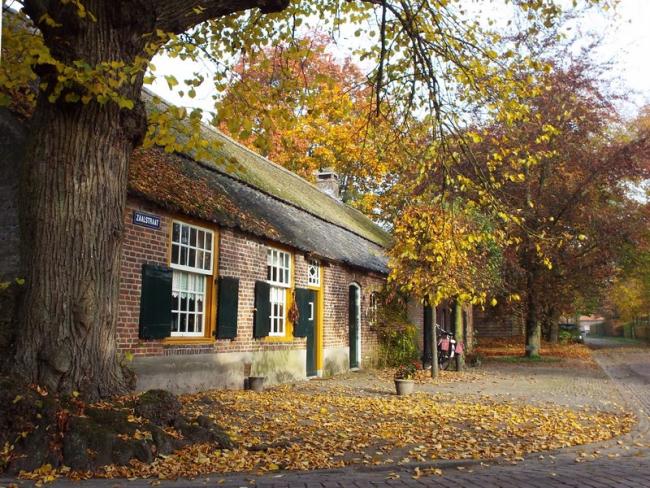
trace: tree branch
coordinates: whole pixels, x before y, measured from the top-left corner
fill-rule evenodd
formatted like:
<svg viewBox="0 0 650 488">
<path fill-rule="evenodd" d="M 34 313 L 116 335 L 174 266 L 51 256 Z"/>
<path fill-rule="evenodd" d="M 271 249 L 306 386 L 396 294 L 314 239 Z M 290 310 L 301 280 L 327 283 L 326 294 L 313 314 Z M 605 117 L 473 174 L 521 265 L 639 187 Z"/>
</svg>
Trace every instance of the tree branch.
<svg viewBox="0 0 650 488">
<path fill-rule="evenodd" d="M 192 0 L 179 1 L 175 0 L 151 0 L 157 13 L 157 28 L 166 32 L 181 33 L 204 21 L 256 8 L 260 9 L 261 13 L 265 14 L 282 11 L 288 7 L 290 0 Z"/>
</svg>

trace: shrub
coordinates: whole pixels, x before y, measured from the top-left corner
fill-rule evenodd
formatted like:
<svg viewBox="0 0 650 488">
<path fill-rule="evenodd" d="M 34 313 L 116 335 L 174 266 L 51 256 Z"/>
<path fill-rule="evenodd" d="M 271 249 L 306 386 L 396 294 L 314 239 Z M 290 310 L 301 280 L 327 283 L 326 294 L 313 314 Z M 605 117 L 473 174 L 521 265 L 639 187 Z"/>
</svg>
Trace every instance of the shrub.
<svg viewBox="0 0 650 488">
<path fill-rule="evenodd" d="M 377 333 L 380 345 L 379 365 L 385 367 L 396 367 L 404 365 L 416 360 L 418 356 L 417 341 L 417 327 L 409 322 L 406 313 L 406 304 L 399 296 L 390 296 L 384 291 L 379 298 L 377 318 Z"/>
</svg>

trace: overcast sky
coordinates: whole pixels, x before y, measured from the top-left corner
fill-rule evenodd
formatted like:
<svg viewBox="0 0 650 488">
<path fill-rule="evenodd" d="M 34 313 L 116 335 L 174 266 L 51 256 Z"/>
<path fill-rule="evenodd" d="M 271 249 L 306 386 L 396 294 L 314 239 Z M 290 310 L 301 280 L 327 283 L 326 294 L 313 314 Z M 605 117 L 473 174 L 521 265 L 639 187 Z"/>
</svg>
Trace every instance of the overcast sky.
<svg viewBox="0 0 650 488">
<path fill-rule="evenodd" d="M 630 89 L 633 106 L 624 107 L 626 115 L 633 115 L 637 109 L 645 104 L 650 104 L 650 0 L 622 0 L 617 10 L 617 19 L 606 18 L 606 16 L 594 14 L 585 19 L 585 25 L 603 34 L 604 43 L 600 51 L 604 60 L 613 60 L 617 69 L 612 73 L 612 77 L 620 76 L 625 88 Z"/>
<path fill-rule="evenodd" d="M 629 93 L 631 102 L 620 108 L 626 117 L 633 117 L 641 106 L 650 103 L 650 0 L 621 0 L 615 14 L 601 12 L 594 10 L 577 25 L 578 32 L 594 32 L 602 34 L 603 42 L 598 54 L 603 61 L 612 61 L 614 67 L 609 76 L 625 91 Z M 198 90 L 196 99 L 180 98 L 168 89 L 164 79 L 158 79 L 151 89 L 173 103 L 189 107 L 194 106 L 208 110 L 212 109 L 212 95 L 214 91 L 208 80 Z M 190 78 L 192 73 L 198 69 L 205 73 L 209 73 L 209 68 L 191 63 L 166 59 L 159 56 L 153 60 L 159 76 L 172 73 L 181 81 L 185 78 Z M 347 39 L 345 35 L 337 41 L 343 54 L 347 45 L 359 40 L 355 38 Z"/>
</svg>

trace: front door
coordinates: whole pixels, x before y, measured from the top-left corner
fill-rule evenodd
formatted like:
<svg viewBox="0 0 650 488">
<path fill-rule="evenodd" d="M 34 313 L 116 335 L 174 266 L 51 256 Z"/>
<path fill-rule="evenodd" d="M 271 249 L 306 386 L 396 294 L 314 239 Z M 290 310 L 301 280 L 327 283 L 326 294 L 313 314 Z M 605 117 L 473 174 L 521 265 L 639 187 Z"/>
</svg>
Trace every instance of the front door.
<svg viewBox="0 0 650 488">
<path fill-rule="evenodd" d="M 356 285 L 349 285 L 349 348 L 350 368 L 358 368 L 360 361 L 360 300 L 359 287 Z"/>
<path fill-rule="evenodd" d="M 306 327 L 306 372 L 308 377 L 316 376 L 316 335 L 315 326 L 317 314 L 317 307 L 316 292 L 310 289 L 309 293 L 308 306 L 308 313 Z"/>
<path fill-rule="evenodd" d="M 299 323 L 296 331 L 293 335 L 306 337 L 306 375 L 309 377 L 316 376 L 316 333 L 315 328 L 317 313 L 317 292 L 313 290 L 297 288 L 296 291 L 296 299 L 299 315 L 298 321 Z"/>
</svg>

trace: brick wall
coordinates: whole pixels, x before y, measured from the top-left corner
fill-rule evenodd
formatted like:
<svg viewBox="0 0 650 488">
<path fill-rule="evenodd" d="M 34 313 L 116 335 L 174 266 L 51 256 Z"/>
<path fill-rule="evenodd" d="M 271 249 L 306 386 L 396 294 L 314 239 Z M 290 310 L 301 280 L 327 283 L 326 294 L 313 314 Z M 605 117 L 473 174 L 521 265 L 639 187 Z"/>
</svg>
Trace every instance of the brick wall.
<svg viewBox="0 0 650 488">
<path fill-rule="evenodd" d="M 370 300 L 370 294 L 381 289 L 385 283 L 385 279 L 378 275 L 356 272 L 338 264 L 333 263 L 324 267 L 325 302 L 324 321 L 324 339 L 323 344 L 325 348 L 334 347 L 348 346 L 349 335 L 348 312 L 348 289 L 350 284 L 357 283 L 361 289 L 361 341 L 362 347 L 361 354 L 362 358 L 371 355 L 376 349 L 378 342 L 376 334 L 368 321 L 367 312 Z"/>
<path fill-rule="evenodd" d="M 231 229 L 221 229 L 220 233 L 219 262 L 219 275 L 224 276 L 238 277 L 240 281 L 239 288 L 238 325 L 237 337 L 233 340 L 218 340 L 215 344 L 215 351 L 220 352 L 235 352 L 282 349 L 287 348 L 305 348 L 306 339 L 302 338 L 295 338 L 291 341 L 279 342 L 253 338 L 254 300 L 255 281 L 266 279 L 267 254 L 268 243 Z M 296 261 L 296 253 L 292 253 L 294 261 Z"/>
<path fill-rule="evenodd" d="M 140 306 L 142 263 L 153 263 L 166 265 L 168 261 L 168 251 L 169 227 L 172 219 L 144 202 L 136 200 L 129 199 L 124 217 L 125 229 L 124 238 L 122 246 L 122 258 L 120 274 L 120 289 L 119 310 L 117 330 L 117 343 L 120 350 L 134 354 L 147 355 L 160 355 L 164 353 L 161 341 L 148 341 L 139 339 L 138 330 Z M 138 210 L 156 214 L 161 217 L 160 229 L 155 230 L 132 224 L 132 218 L 134 210 Z"/>
<path fill-rule="evenodd" d="M 169 232 L 172 216 L 140 200 L 129 198 L 125 218 L 125 234 L 123 243 L 118 328 L 118 348 L 136 355 L 149 355 L 193 354 L 209 352 L 247 352 L 263 350 L 303 349 L 307 346 L 304 337 L 282 342 L 253 339 L 254 293 L 255 281 L 266 279 L 266 248 L 270 243 L 231 229 L 220 229 L 218 233 L 218 275 L 240 278 L 237 337 L 233 340 L 217 340 L 208 344 L 191 344 L 173 345 L 160 340 L 143 340 L 138 337 L 139 310 L 141 286 L 141 267 L 144 262 L 168 265 Z M 321 286 L 324 291 L 324 348 L 348 346 L 348 286 L 354 282 L 361 286 L 361 328 L 362 358 L 371 355 L 377 344 L 377 337 L 368 322 L 367 313 L 371 292 L 382 288 L 385 280 L 382 276 L 356 271 L 335 263 L 327 263 L 322 267 Z M 307 262 L 303 252 L 293 251 L 294 286 L 307 287 Z M 131 218 L 135 209 L 161 216 L 161 228 L 156 230 L 134 225 Z"/>
<path fill-rule="evenodd" d="M 473 322 L 474 326 L 474 333 L 476 338 L 485 337 L 510 337 L 523 335 L 524 331 L 524 323 L 521 311 L 503 311 L 498 307 L 489 307 L 484 310 L 477 308 L 474 312 Z"/>
</svg>

